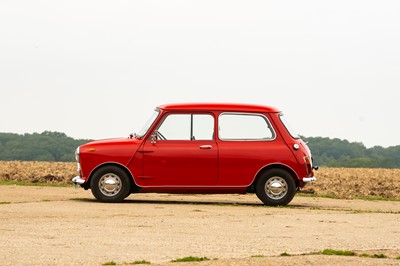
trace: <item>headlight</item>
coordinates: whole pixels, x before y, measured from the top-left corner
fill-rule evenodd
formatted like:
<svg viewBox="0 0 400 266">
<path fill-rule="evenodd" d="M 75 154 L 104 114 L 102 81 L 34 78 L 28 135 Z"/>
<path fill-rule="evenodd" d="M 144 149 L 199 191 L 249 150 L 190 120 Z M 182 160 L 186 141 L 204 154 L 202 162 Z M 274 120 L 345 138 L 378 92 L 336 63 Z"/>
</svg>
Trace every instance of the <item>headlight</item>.
<svg viewBox="0 0 400 266">
<path fill-rule="evenodd" d="M 80 162 L 80 155 L 79 157 L 80 153 L 80 147 L 78 147 L 75 152 L 75 158 L 78 163 Z"/>
</svg>

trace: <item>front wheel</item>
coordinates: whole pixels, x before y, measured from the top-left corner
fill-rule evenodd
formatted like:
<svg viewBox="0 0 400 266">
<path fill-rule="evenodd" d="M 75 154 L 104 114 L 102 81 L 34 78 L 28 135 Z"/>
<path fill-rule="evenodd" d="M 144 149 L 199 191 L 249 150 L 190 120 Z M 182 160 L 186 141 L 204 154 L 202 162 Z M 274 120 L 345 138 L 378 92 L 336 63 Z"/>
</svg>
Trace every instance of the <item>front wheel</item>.
<svg viewBox="0 0 400 266">
<path fill-rule="evenodd" d="M 296 187 L 295 182 L 293 178 L 287 171 L 280 169 L 273 169 L 263 173 L 259 179 L 256 185 L 256 194 L 261 201 L 266 205 L 273 206 L 283 206 L 288 204 L 293 198 L 296 192 Z"/>
<path fill-rule="evenodd" d="M 102 202 L 109 202 L 113 203 L 120 202 L 129 195 L 130 191 L 130 184 L 128 176 L 125 171 L 117 167 L 111 166 L 106 166 L 97 170 L 93 175 L 91 179 L 91 190 L 96 199 Z"/>
</svg>

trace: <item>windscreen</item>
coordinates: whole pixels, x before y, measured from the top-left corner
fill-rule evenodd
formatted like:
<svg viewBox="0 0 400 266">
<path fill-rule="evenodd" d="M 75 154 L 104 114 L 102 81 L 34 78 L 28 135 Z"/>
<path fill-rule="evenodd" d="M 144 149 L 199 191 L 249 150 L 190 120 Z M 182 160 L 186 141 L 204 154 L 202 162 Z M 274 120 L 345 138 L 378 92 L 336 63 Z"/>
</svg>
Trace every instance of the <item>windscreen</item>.
<svg viewBox="0 0 400 266">
<path fill-rule="evenodd" d="M 148 121 L 147 121 L 142 129 L 137 135 L 138 138 L 142 138 L 147 132 L 151 126 L 158 116 L 159 115 L 159 111 L 158 110 L 154 110 L 153 114 L 151 116 Z"/>
</svg>

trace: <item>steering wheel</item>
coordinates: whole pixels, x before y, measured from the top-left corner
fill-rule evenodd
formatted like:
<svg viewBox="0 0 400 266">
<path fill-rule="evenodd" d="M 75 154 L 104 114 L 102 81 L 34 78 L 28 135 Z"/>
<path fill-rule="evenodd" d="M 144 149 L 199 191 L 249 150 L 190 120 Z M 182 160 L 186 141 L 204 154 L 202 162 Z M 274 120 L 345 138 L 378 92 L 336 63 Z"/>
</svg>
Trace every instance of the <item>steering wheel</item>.
<svg viewBox="0 0 400 266">
<path fill-rule="evenodd" d="M 155 132 L 157 136 L 160 140 L 167 140 L 163 134 L 158 131 L 155 131 Z"/>
</svg>

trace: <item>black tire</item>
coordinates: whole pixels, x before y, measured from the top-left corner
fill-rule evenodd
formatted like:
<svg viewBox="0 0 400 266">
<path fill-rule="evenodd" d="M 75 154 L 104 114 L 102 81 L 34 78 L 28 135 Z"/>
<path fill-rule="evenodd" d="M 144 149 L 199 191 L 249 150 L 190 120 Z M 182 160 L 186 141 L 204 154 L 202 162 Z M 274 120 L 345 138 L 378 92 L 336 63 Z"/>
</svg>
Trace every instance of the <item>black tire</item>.
<svg viewBox="0 0 400 266">
<path fill-rule="evenodd" d="M 284 206 L 288 204 L 293 198 L 296 193 L 296 187 L 295 182 L 292 176 L 287 171 L 280 169 L 272 169 L 263 173 L 257 182 L 256 187 L 256 194 L 259 199 L 266 205 L 273 206 Z"/>
<path fill-rule="evenodd" d="M 116 203 L 124 200 L 130 193 L 130 186 L 129 177 L 123 169 L 113 166 L 104 166 L 97 170 L 93 175 L 91 179 L 90 185 L 92 193 L 96 199 L 102 202 Z"/>
</svg>

